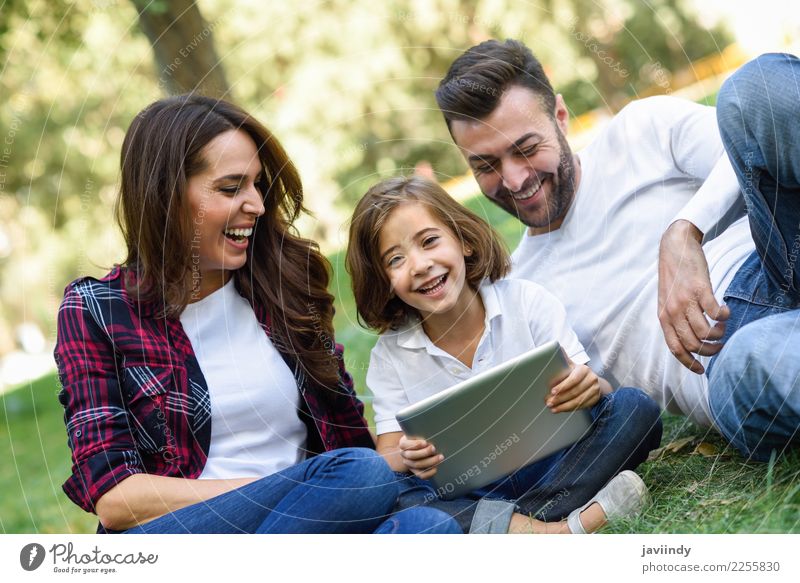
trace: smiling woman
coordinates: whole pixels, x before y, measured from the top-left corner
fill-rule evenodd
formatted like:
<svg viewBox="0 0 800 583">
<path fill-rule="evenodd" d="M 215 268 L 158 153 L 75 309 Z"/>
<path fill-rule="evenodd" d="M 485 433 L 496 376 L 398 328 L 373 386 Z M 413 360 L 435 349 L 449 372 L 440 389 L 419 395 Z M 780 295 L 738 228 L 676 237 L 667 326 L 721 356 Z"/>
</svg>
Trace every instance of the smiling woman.
<svg viewBox="0 0 800 583">
<path fill-rule="evenodd" d="M 197 264 L 201 277 L 197 278 L 199 285 L 193 292 L 191 299 L 196 301 L 207 296 L 229 280 L 233 271 L 245 266 L 249 239 L 253 232 L 256 221 L 265 211 L 261 190 L 263 186 L 262 170 L 255 143 L 243 130 L 230 130 L 213 139 L 205 148 L 205 157 L 209 161 L 203 171 L 188 179 L 187 196 L 192 214 L 195 236 L 199 243 L 195 255 L 199 260 Z"/>
<path fill-rule="evenodd" d="M 73 467 L 63 489 L 76 504 L 100 517 L 101 531 L 218 533 L 455 532 L 457 527 L 450 517 L 432 509 L 403 511 L 388 519 L 397 498 L 397 486 L 386 463 L 377 455 L 350 378 L 343 366 L 342 347 L 332 343 L 333 298 L 328 292 L 329 266 L 315 243 L 292 235 L 292 224 L 304 210 L 300 177 L 275 137 L 255 119 L 231 103 L 188 94 L 157 101 L 134 118 L 123 144 L 119 220 L 127 245 L 127 259 L 103 279 L 81 278 L 68 286 L 59 313 L 56 353 Z"/>
</svg>

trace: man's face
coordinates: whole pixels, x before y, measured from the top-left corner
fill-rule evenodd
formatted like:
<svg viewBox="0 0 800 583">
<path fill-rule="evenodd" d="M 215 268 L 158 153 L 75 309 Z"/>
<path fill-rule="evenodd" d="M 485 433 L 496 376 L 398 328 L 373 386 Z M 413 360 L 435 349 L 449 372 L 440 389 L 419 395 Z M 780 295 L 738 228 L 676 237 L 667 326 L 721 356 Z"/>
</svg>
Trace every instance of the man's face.
<svg viewBox="0 0 800 583">
<path fill-rule="evenodd" d="M 557 97 L 555 119 L 544 111 L 539 97 L 527 88 L 513 86 L 504 93 L 496 109 L 483 120 L 456 120 L 451 123 L 451 130 L 454 140 L 466 159 L 483 193 L 496 204 L 534 230 L 552 230 L 559 227 L 572 202 L 577 186 L 575 160 L 565 137 L 568 115 L 562 99 Z"/>
</svg>

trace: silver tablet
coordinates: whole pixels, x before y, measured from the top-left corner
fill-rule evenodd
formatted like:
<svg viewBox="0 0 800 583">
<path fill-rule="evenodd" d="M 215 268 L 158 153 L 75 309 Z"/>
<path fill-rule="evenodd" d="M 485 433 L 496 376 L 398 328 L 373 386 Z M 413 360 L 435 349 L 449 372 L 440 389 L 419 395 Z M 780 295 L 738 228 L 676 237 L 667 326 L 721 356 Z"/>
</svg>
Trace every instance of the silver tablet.
<svg viewBox="0 0 800 583">
<path fill-rule="evenodd" d="M 396 417 L 406 436 L 427 439 L 444 458 L 431 479 L 442 499 L 452 499 L 489 484 L 531 463 L 548 456 L 580 440 L 591 426 L 591 418 L 587 410 L 553 414 L 544 403 L 553 379 L 567 369 L 567 360 L 558 342 L 553 341 L 519 356 L 406 408 L 397 413 Z"/>
</svg>

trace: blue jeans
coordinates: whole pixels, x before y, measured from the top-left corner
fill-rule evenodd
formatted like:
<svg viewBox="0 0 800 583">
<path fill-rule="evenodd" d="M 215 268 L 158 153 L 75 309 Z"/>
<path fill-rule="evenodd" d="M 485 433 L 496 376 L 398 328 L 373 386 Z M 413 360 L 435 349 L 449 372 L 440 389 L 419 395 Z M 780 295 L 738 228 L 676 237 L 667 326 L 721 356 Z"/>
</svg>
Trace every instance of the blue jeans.
<svg viewBox="0 0 800 583">
<path fill-rule="evenodd" d="M 163 534 L 190 533 L 216 534 L 249 533 L 457 533 L 461 530 L 448 515 L 431 508 L 408 510 L 387 518 L 395 503 L 398 491 L 391 471 L 383 459 L 372 450 L 359 448 L 347 448 L 321 454 L 296 465 L 209 500 L 180 509 L 125 532 Z"/>
<path fill-rule="evenodd" d="M 706 373 L 709 381 L 709 402 L 713 421 L 724 437 L 746 457 L 760 461 L 768 460 L 773 449 L 779 453 L 800 440 L 800 276 L 797 265 L 800 246 L 800 60 L 792 55 L 766 54 L 745 65 L 727 80 L 720 91 L 717 103 L 717 116 L 723 143 L 737 175 L 746 204 L 750 226 L 756 250 L 745 262 L 726 291 L 724 299 L 731 311 L 723 340 L 725 348 L 709 362 Z"/>
<path fill-rule="evenodd" d="M 396 474 L 400 487 L 398 509 L 424 505 L 441 510 L 453 516 L 465 532 L 484 529 L 485 522 L 493 522 L 491 529 L 495 532 L 507 532 L 511 510 L 546 521 L 560 520 L 590 500 L 607 482 L 621 471 L 635 468 L 646 459 L 650 451 L 658 447 L 661 441 L 662 427 L 658 405 L 639 389 L 621 388 L 604 397 L 590 410 L 593 422 L 591 431 L 585 438 L 568 448 L 523 468 L 501 480 L 473 492 L 467 497 L 448 501 L 439 499 L 432 483 L 408 474 Z M 478 510 L 480 499 L 506 501 L 506 505 L 492 505 L 492 516 Z"/>
</svg>

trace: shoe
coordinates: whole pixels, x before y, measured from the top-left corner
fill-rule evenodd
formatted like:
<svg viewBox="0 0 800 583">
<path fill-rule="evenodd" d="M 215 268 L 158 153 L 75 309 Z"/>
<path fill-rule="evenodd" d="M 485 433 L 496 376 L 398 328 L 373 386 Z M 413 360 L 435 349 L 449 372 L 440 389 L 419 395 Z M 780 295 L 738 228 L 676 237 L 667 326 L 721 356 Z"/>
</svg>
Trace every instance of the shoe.
<svg viewBox="0 0 800 583">
<path fill-rule="evenodd" d="M 634 471 L 626 470 L 617 475 L 588 502 L 568 515 L 567 522 L 570 531 L 574 534 L 587 534 L 580 520 L 580 513 L 595 502 L 599 504 L 605 514 L 607 523 L 617 518 L 637 515 L 650 499 L 647 487 L 640 477 Z"/>
</svg>

